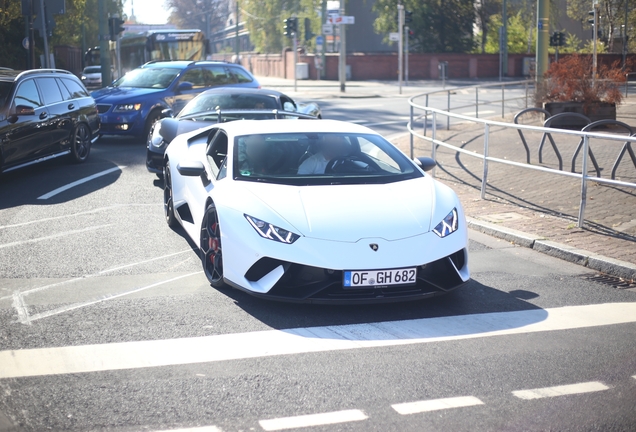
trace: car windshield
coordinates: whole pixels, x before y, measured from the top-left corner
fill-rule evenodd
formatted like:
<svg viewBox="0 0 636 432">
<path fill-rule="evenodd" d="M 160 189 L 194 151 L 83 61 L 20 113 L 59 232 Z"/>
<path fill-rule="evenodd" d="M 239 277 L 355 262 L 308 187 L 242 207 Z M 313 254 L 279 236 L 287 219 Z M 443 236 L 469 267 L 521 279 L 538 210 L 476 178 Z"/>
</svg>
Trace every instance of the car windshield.
<svg viewBox="0 0 636 432">
<path fill-rule="evenodd" d="M 131 71 L 113 83 L 113 87 L 128 87 L 165 89 L 172 83 L 181 70 L 174 68 L 157 68 L 139 68 Z"/>
<path fill-rule="evenodd" d="M 365 184 L 370 183 L 387 183 L 420 177 L 422 174 L 409 159 L 381 136 L 372 134 L 306 133 L 282 133 L 278 134 L 244 135 L 236 138 L 234 144 L 233 176 L 235 180 L 266 182 L 293 185 Z"/>
<path fill-rule="evenodd" d="M 101 73 L 101 66 L 89 66 L 91 67 L 86 67 L 83 71 L 84 74 L 92 74 Z"/>
<path fill-rule="evenodd" d="M 180 117 L 196 115 L 197 114 L 220 110 L 251 110 L 274 109 L 278 108 L 275 97 L 266 95 L 238 93 L 214 93 L 212 94 L 203 94 L 194 99 L 184 107 L 179 116 Z"/>
</svg>

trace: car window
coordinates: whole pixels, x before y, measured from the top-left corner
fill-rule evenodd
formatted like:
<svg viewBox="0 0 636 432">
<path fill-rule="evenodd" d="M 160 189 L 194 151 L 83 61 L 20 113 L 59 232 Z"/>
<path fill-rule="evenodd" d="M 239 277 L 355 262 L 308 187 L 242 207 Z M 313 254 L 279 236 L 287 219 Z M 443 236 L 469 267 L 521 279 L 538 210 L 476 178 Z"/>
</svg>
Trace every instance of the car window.
<svg viewBox="0 0 636 432">
<path fill-rule="evenodd" d="M 90 74 L 101 73 L 101 66 L 88 66 L 90 67 L 86 67 L 83 71 L 84 74 Z"/>
<path fill-rule="evenodd" d="M 34 80 L 26 80 L 20 84 L 17 90 L 14 100 L 14 105 L 22 105 L 30 107 L 35 109 L 43 106 L 41 99 L 39 94 Z"/>
<path fill-rule="evenodd" d="M 13 86 L 12 82 L 0 81 L 0 107 L 4 106 L 5 103 L 8 98 L 10 93 Z"/>
<path fill-rule="evenodd" d="M 206 83 L 205 82 L 202 68 L 193 68 L 184 72 L 180 78 L 179 82 L 187 82 L 191 83 L 193 88 L 198 89 L 206 87 Z"/>
<path fill-rule="evenodd" d="M 61 93 L 56 81 L 54 77 L 44 77 L 40 78 L 35 78 L 38 84 L 41 92 L 43 101 L 45 105 L 49 105 L 61 102 L 64 100 Z"/>
<path fill-rule="evenodd" d="M 234 79 L 228 72 L 224 66 L 220 65 L 221 66 L 209 66 L 205 68 L 207 73 L 205 77 L 207 86 L 217 86 L 231 84 L 235 83 Z"/>
<path fill-rule="evenodd" d="M 276 134 L 253 134 L 236 137 L 234 144 L 233 178 L 237 180 L 266 182 L 290 185 L 376 184 L 380 184 L 420 177 L 423 175 L 409 159 L 381 136 L 372 134 L 316 133 L 280 133 Z"/>
<path fill-rule="evenodd" d="M 85 89 L 78 83 L 71 79 L 66 78 L 62 78 L 62 81 L 70 93 L 72 98 L 80 98 L 89 96 Z"/>
<path fill-rule="evenodd" d="M 248 94 L 238 91 L 235 93 L 220 93 L 204 94 L 196 98 L 186 105 L 179 115 L 181 117 L 194 114 L 219 110 L 233 110 L 238 109 L 242 110 L 249 109 L 277 109 L 276 99 L 272 96 L 255 94 Z"/>
<path fill-rule="evenodd" d="M 215 131 L 214 135 L 210 134 L 209 144 L 206 152 L 208 163 L 215 179 L 218 175 L 221 167 L 226 158 L 228 150 L 228 138 L 224 131 L 219 130 Z"/>
<path fill-rule="evenodd" d="M 62 79 L 57 79 L 57 83 L 60 90 L 64 99 L 65 100 L 69 100 L 73 99 L 72 95 L 66 87 L 61 80 Z"/>
<path fill-rule="evenodd" d="M 245 71 L 240 68 L 235 67 L 231 67 L 230 69 L 229 67 L 230 72 L 233 76 L 233 80 L 236 82 L 241 83 L 248 83 L 253 82 L 253 80 Z"/>
</svg>

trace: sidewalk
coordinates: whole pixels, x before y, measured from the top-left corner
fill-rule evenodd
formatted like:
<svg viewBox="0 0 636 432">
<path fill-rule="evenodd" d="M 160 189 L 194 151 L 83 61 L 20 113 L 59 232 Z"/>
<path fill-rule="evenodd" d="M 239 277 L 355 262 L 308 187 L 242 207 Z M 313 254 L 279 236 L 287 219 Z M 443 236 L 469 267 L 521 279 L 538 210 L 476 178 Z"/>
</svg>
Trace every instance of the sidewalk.
<svg viewBox="0 0 636 432">
<path fill-rule="evenodd" d="M 463 205 L 471 228 L 590 268 L 611 276 L 609 283 L 636 290 L 636 189 L 603 185 L 593 182 L 588 182 L 585 228 L 577 228 L 581 182 L 577 179 L 494 163 L 489 164 L 488 182 L 486 199 L 479 199 L 483 169 L 482 161 L 438 146 L 436 178 L 452 187 L 458 194 Z M 397 81 L 348 81 L 345 93 L 340 92 L 339 81 L 297 81 L 297 92 L 293 92 L 293 80 L 268 77 L 257 77 L 264 88 L 275 88 L 300 98 L 383 97 L 399 97 Z M 443 118 L 438 120 L 437 138 L 456 146 L 483 154 L 484 126 L 477 124 L 454 125 L 451 130 L 439 130 L 446 124 Z M 526 163 L 526 154 L 517 131 L 512 129 L 491 128 L 489 138 L 490 156 Z M 591 140 L 590 144 L 601 168 L 601 177 L 610 178 L 611 168 L 622 146 L 623 142 Z M 563 170 L 568 171 L 578 140 L 555 133 L 552 134 L 563 159 Z M 628 124 L 636 131 L 636 94 L 632 93 L 617 109 L 617 119 Z M 411 82 L 402 88 L 402 96 L 407 97 L 440 88 L 441 80 Z M 616 173 L 616 179 L 636 184 L 636 168 L 626 152 Z M 524 133 L 530 149 L 532 164 L 538 164 L 538 149 L 542 134 Z M 543 149 L 543 166 L 558 168 L 557 157 L 547 141 Z M 414 156 L 431 156 L 431 143 L 416 138 L 414 142 Z M 447 87 L 476 85 L 493 80 L 453 80 L 446 83 Z M 405 134 L 392 142 L 409 155 L 409 137 L 405 129 Z M 521 123 L 540 126 L 543 122 L 537 117 L 526 117 Z M 574 169 L 580 173 L 581 157 L 579 153 Z M 502 120 L 512 123 L 512 116 Z M 501 122 L 501 116 L 492 118 Z"/>
</svg>

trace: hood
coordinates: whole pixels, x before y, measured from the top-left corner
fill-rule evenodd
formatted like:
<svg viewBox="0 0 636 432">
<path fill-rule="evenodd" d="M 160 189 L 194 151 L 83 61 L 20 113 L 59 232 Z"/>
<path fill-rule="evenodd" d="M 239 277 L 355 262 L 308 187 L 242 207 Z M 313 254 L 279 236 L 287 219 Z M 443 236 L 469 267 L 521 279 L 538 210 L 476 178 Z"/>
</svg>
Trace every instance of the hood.
<svg viewBox="0 0 636 432">
<path fill-rule="evenodd" d="M 147 95 L 163 91 L 164 89 L 138 88 L 129 87 L 107 87 L 91 93 L 91 95 L 97 103 L 109 103 L 113 104 L 117 103 L 128 102 L 137 97 L 143 97 Z"/>
<path fill-rule="evenodd" d="M 422 178 L 381 185 L 350 185 L 304 186 L 267 185 L 246 182 L 245 187 L 264 203 L 306 237 L 333 241 L 354 242 L 364 238 L 382 238 L 389 241 L 411 237 L 430 231 L 432 210 L 435 198 L 435 192 L 432 184 Z"/>
</svg>

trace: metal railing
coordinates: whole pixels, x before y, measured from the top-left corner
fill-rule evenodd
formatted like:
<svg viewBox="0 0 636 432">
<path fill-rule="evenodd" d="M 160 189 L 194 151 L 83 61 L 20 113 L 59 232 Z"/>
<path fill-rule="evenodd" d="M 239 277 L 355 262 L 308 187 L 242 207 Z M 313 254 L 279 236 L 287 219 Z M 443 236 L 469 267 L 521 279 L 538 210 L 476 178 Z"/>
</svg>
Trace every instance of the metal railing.
<svg viewBox="0 0 636 432">
<path fill-rule="evenodd" d="M 595 132 L 586 132 L 526 125 L 495 121 L 471 117 L 417 104 L 414 99 L 425 97 L 427 102 L 429 93 L 414 96 L 409 99 L 410 111 L 410 118 L 407 128 L 410 134 L 410 155 L 413 159 L 414 148 L 413 137 L 417 137 L 431 143 L 431 157 L 435 160 L 437 147 L 441 146 L 472 157 L 483 159 L 483 169 L 480 195 L 481 199 L 485 198 L 487 189 L 489 162 L 496 163 L 563 176 L 580 179 L 581 183 L 580 201 L 577 227 L 583 228 L 585 220 L 585 209 L 587 198 L 587 185 L 590 180 L 598 183 L 623 187 L 636 188 L 636 183 L 601 178 L 588 175 L 589 142 L 590 138 L 627 142 L 636 142 L 636 137 L 620 135 L 613 135 Z M 581 173 L 568 172 L 540 166 L 497 158 L 489 156 L 489 142 L 490 130 L 492 126 L 552 134 L 556 133 L 579 137 L 583 142 L 582 152 L 583 156 Z M 439 115 L 461 120 L 466 122 L 481 123 L 484 127 L 483 154 L 481 154 L 458 147 L 437 139 L 437 119 Z M 414 130 L 414 121 L 424 119 L 423 135 Z M 431 136 L 426 136 L 429 113 L 432 117 Z M 416 108 L 425 112 L 417 117 L 413 113 Z M 435 168 L 430 174 L 435 177 Z"/>
</svg>

